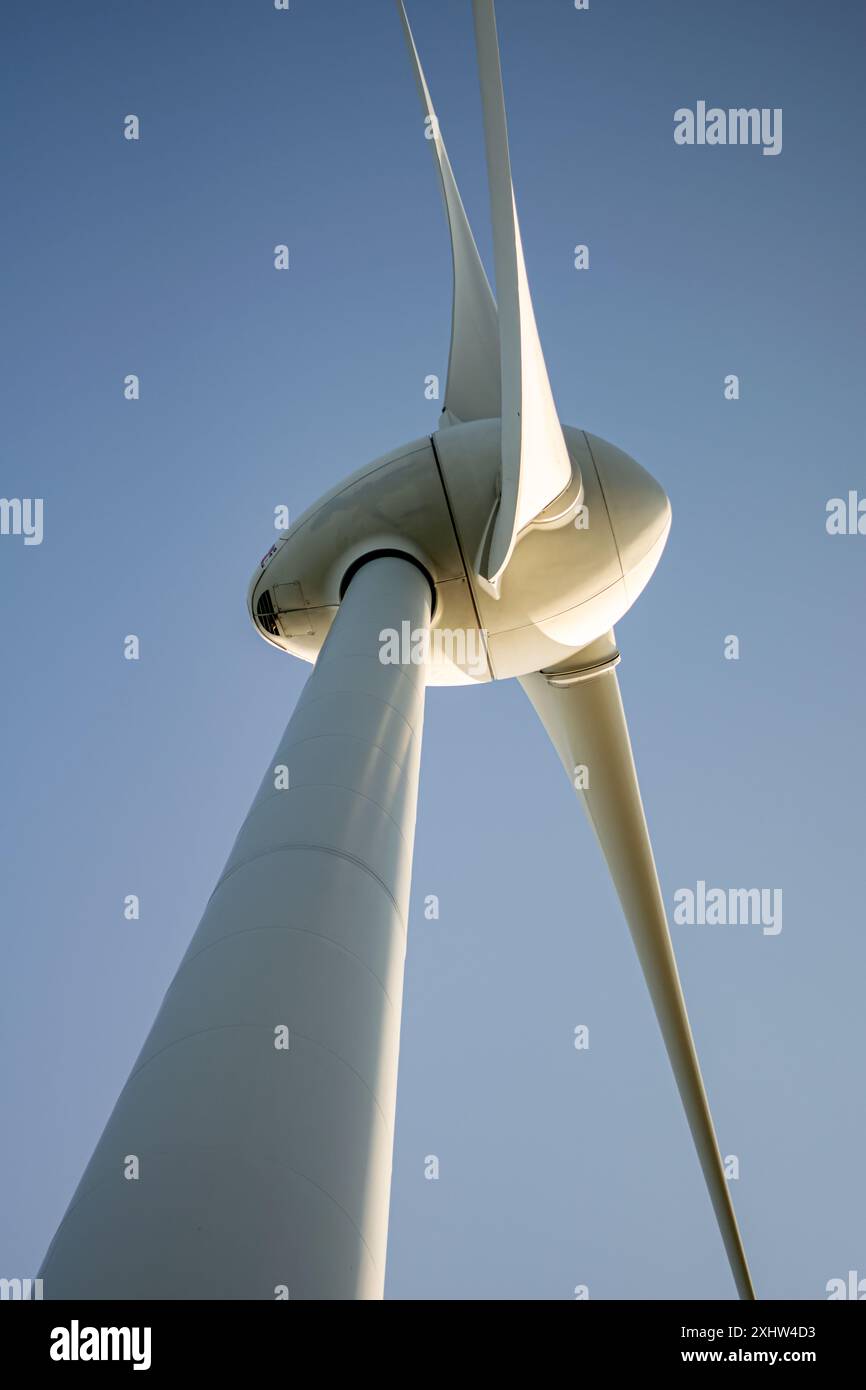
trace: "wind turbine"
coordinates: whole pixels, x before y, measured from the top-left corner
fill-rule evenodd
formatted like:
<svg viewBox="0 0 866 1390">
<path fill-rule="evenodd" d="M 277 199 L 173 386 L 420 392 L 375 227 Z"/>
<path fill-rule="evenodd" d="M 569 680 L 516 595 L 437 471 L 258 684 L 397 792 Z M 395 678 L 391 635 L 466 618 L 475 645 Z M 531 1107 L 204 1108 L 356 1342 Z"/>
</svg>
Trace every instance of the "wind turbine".
<svg viewBox="0 0 866 1390">
<path fill-rule="evenodd" d="M 315 665 L 173 983 L 42 1265 L 47 1298 L 378 1298 L 383 1294 L 406 926 L 426 685 L 519 678 L 571 778 L 584 768 L 579 793 L 613 877 L 654 1005 L 739 1294 L 754 1297 L 681 990 L 619 691 L 614 624 L 636 601 L 659 561 L 671 525 L 669 499 L 647 472 L 612 444 L 559 422 L 533 314 L 513 190 L 493 0 L 473 0 L 491 205 L 498 304 L 494 300 L 451 168 L 402 0 L 397 1 L 445 201 L 453 256 L 453 321 L 445 402 L 439 428 L 352 474 L 299 519 L 258 565 L 247 595 L 252 619 L 268 642 Z M 398 660 L 386 659 L 383 637 L 409 634 Z M 478 663 L 456 636 L 481 642 Z"/>
</svg>

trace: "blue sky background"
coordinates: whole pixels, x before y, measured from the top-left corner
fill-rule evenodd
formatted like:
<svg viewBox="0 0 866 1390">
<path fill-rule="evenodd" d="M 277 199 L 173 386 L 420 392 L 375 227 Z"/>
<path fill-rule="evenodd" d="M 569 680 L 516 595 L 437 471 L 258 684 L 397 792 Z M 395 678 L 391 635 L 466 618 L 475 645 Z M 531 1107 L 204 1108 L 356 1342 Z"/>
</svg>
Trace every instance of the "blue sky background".
<svg viewBox="0 0 866 1390">
<path fill-rule="evenodd" d="M 452 286 L 445 222 L 396 12 L 389 0 L 294 0 L 287 14 L 262 1 L 71 5 L 4 5 L 5 331 L 0 494 L 45 498 L 45 543 L 0 537 L 3 767 L 0 891 L 3 930 L 0 1275 L 33 1275 L 146 1033 L 306 676 L 258 638 L 244 613 L 247 578 L 273 538 L 273 506 L 284 501 L 295 515 L 350 470 L 435 426 L 439 405 L 424 399 L 424 377 L 446 371 Z M 863 613 L 866 536 L 827 536 L 826 500 L 866 486 L 863 450 L 863 7 L 854 0 L 596 1 L 582 14 L 567 0 L 498 1 L 516 189 L 539 326 L 561 415 L 632 452 L 668 489 L 675 519 L 666 554 L 648 590 L 619 627 L 622 684 L 666 901 L 681 886 L 782 887 L 785 925 L 777 938 L 752 927 L 674 927 L 674 941 L 723 1152 L 740 1156 L 734 1196 L 759 1295 L 821 1299 L 828 1279 L 866 1270 L 864 1182 Z M 734 1288 L 630 939 L 595 844 L 556 758 L 518 685 L 430 692 L 405 996 L 388 1279 L 391 1298 L 569 1298 L 582 1282 L 594 1298 L 731 1297 Z M 469 0 L 414 0 L 409 9 L 453 163 L 485 261 L 492 258 Z M 672 112 L 702 98 L 710 105 L 783 107 L 783 150 L 676 147 Z M 572 269 L 574 243 L 590 244 L 591 270 Z M 123 920 L 125 894 L 141 895 L 141 922 Z M 126 373 L 141 375 L 141 401 L 122 399 Z M 291 245 L 291 271 L 272 269 L 277 242 Z M 125 634 L 141 636 L 142 660 L 123 660 Z M 128 112 L 142 119 L 138 144 L 121 138 Z M 740 375 L 741 400 L 723 400 L 723 376 Z M 440 1157 L 440 1181 L 424 1181 L 424 1155 Z M 742 659 L 723 660 L 723 639 L 738 634 Z M 590 1025 L 590 1051 L 571 1045 L 577 1023 Z M 424 920 L 427 893 L 440 895 L 441 920 Z"/>
</svg>

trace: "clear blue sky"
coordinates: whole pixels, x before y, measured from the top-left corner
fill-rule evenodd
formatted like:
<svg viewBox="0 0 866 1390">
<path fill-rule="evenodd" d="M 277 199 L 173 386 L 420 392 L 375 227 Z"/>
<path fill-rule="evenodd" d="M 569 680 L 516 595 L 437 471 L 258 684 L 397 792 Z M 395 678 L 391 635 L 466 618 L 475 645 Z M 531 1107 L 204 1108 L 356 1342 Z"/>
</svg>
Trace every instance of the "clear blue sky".
<svg viewBox="0 0 866 1390">
<path fill-rule="evenodd" d="M 273 506 L 300 511 L 350 470 L 435 426 L 439 405 L 424 399 L 424 377 L 446 371 L 451 292 L 445 221 L 394 6 L 387 0 L 296 0 L 281 14 L 266 0 L 5 5 L 5 175 L 2 496 L 45 498 L 44 544 L 0 536 L 3 767 L 0 892 L 3 931 L 0 1275 L 33 1275 L 153 1018 L 306 675 L 258 639 L 244 614 L 246 581 L 273 537 Z M 863 619 L 866 536 L 827 536 L 826 500 L 866 486 L 863 449 L 863 7 L 854 0 L 596 1 L 582 14 L 567 0 L 498 1 L 515 179 L 537 316 L 561 415 L 630 451 L 665 485 L 674 505 L 671 541 L 652 585 L 620 626 L 621 679 L 665 896 L 694 883 L 784 890 L 784 928 L 674 927 L 674 940 L 723 1153 L 740 1157 L 734 1195 L 760 1295 L 820 1299 L 828 1279 L 866 1270 L 864 1183 Z M 388 1281 L 390 1297 L 568 1298 L 584 1282 L 593 1298 L 732 1297 L 733 1285 L 630 940 L 595 845 L 553 752 L 516 683 L 429 694 L 404 1014 Z M 492 262 L 469 0 L 415 0 L 409 7 L 446 140 L 483 255 Z M 672 113 L 703 99 L 710 105 L 784 108 L 783 150 L 676 147 Z M 289 243 L 293 268 L 275 273 L 271 249 Z M 125 894 L 141 895 L 141 922 L 123 920 Z M 590 244 L 591 270 L 572 269 L 575 243 Z M 121 138 L 126 113 L 140 115 L 140 142 Z M 140 374 L 141 401 L 123 401 L 122 380 Z M 140 635 L 141 661 L 123 660 L 125 634 Z M 723 400 L 725 374 L 741 377 L 741 400 Z M 590 1025 L 590 1051 L 573 1050 L 576 1024 Z M 725 635 L 740 636 L 740 661 L 723 659 Z M 424 1156 L 440 1157 L 440 1181 L 424 1181 Z M 441 899 L 440 921 L 423 918 L 427 893 Z"/>
</svg>

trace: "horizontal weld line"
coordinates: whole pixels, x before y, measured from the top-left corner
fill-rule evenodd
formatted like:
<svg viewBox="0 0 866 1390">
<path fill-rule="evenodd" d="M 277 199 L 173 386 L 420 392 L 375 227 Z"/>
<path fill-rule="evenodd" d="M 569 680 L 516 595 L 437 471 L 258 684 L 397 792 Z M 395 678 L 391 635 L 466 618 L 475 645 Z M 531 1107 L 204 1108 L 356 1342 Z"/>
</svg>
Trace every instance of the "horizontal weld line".
<svg viewBox="0 0 866 1390">
<path fill-rule="evenodd" d="M 275 757 L 279 756 L 283 752 L 288 753 L 290 749 L 299 747 L 306 743 L 327 738 L 345 738 L 361 743 L 380 752 L 391 761 L 401 774 L 406 770 L 386 749 L 377 743 L 370 742 L 361 735 L 345 733 L 331 733 L 317 734 L 307 736 L 290 744 L 284 750 L 282 743 L 278 746 Z"/>
<path fill-rule="evenodd" d="M 262 800 L 255 802 L 248 812 L 242 831 L 251 819 L 262 807 L 267 806 L 279 795 L 285 795 L 293 791 L 298 792 L 327 789 L 343 791 L 351 796 L 365 800 L 377 807 L 388 820 L 395 826 L 402 841 L 411 855 L 414 849 L 409 843 L 399 823 L 395 818 L 380 802 L 364 793 L 340 783 L 330 783 L 312 782 L 296 787 L 291 786 L 283 792 L 275 792 Z"/>
<path fill-rule="evenodd" d="M 378 883 L 393 904 L 405 933 L 406 923 L 400 906 L 387 884 L 372 868 L 359 858 L 344 851 L 337 850 L 327 846 L 304 843 L 297 843 L 278 846 L 249 857 L 237 864 L 220 878 L 207 903 L 206 909 L 224 883 L 237 872 L 248 865 L 266 857 L 279 853 L 301 851 L 310 851 L 334 856 L 355 865 L 364 871 Z"/>
<path fill-rule="evenodd" d="M 327 1198 L 344 1216 L 361 1241 L 374 1268 L 378 1271 L 379 1266 L 360 1228 L 340 1202 L 311 1178 L 282 1160 L 266 1160 L 279 1169 L 289 1172 L 314 1188 Z M 89 1185 L 76 1196 L 64 1214 L 57 1231 L 49 1247 L 41 1267 L 43 1273 L 42 1277 L 48 1282 L 48 1269 L 54 1255 L 61 1233 L 73 1211 L 101 1187 L 110 1182 L 117 1175 L 106 1174 Z"/>
<path fill-rule="evenodd" d="M 327 734 L 311 735 L 297 741 L 284 748 L 281 743 L 274 755 L 275 759 L 288 756 L 292 749 L 300 747 L 306 743 L 323 739 L 343 738 L 352 740 L 381 752 L 397 769 L 401 776 L 405 775 L 406 769 L 385 749 L 377 743 L 371 743 L 361 735 L 345 733 L 338 734 L 326 733 Z M 250 808 L 250 813 L 259 805 L 269 800 L 274 796 L 282 794 L 280 790 L 275 789 L 264 796 L 257 796 Z M 298 783 L 296 789 L 312 784 Z M 288 790 L 292 789 L 290 768 L 290 787 L 281 790 Z"/>
<path fill-rule="evenodd" d="M 291 1173 L 317 1190 L 343 1214 L 349 1224 L 358 1236 L 365 1249 L 374 1268 L 378 1271 L 379 1266 L 360 1228 L 348 1212 L 335 1197 L 306 1174 L 302 1173 L 291 1165 L 281 1160 L 273 1162 L 277 1168 Z"/>
<path fill-rule="evenodd" d="M 347 660 L 356 667 L 358 660 L 374 662 L 376 668 L 400 675 L 408 681 L 414 692 L 426 686 L 426 680 L 419 677 L 413 680 L 410 676 L 410 669 L 424 670 L 423 666 L 415 663 L 393 662 L 382 662 L 380 658 L 367 651 L 353 652 L 341 651 L 329 654 L 324 654 L 316 664 L 313 674 L 327 671 L 330 666 Z"/>
<path fill-rule="evenodd" d="M 416 729 L 396 706 L 376 695 L 361 691 L 346 690 L 341 688 L 324 692 L 320 695 L 315 695 L 307 699 L 302 697 L 295 710 L 292 720 L 302 711 L 335 695 L 344 695 L 350 697 L 353 701 L 359 698 L 366 698 L 373 701 L 380 706 L 392 710 L 407 727 L 414 738 L 416 734 Z"/>
<path fill-rule="evenodd" d="M 182 1036 L 168 1043 L 150 1056 L 132 1071 L 123 1090 L 153 1062 L 167 1052 L 194 1038 L 202 1037 L 209 1033 L 236 1030 L 267 1031 L 267 1026 L 262 1024 L 237 1023 L 213 1025 Z M 370 1096 L 381 1117 L 387 1134 L 391 1136 L 392 1130 L 374 1092 L 356 1069 L 342 1057 L 324 1044 L 306 1035 L 294 1032 L 290 1029 L 290 1043 L 292 1036 L 299 1038 L 328 1054 L 336 1060 L 355 1076 Z"/>
<path fill-rule="evenodd" d="M 378 1271 L 379 1266 L 360 1228 L 348 1212 L 334 1196 L 308 1176 L 284 1161 L 278 1160 L 274 1163 L 277 1168 L 291 1173 L 317 1190 L 342 1213 L 361 1241 L 374 1268 Z"/>
<path fill-rule="evenodd" d="M 197 951 L 185 957 L 178 969 L 175 979 L 180 975 L 184 968 L 206 952 L 227 941 L 248 936 L 256 932 L 273 931 L 285 931 L 297 934 L 305 934 L 330 945 L 358 962 L 366 972 L 370 974 L 380 987 L 391 1008 L 397 1010 L 383 982 L 373 970 L 365 963 L 361 957 L 339 942 L 319 932 L 286 924 L 275 924 L 254 927 L 227 933 L 205 944 Z"/>
</svg>

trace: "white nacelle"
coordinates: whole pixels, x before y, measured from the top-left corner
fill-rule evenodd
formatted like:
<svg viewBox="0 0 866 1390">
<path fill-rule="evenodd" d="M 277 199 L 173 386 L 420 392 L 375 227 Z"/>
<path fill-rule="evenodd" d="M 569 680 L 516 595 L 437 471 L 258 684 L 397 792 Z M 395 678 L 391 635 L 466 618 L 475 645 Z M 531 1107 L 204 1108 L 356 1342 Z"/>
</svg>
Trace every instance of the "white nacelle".
<svg viewBox="0 0 866 1390">
<path fill-rule="evenodd" d="M 658 563 L 670 529 L 671 508 L 663 489 L 641 466 L 613 445 L 575 428 L 563 427 L 574 474 L 565 506 L 554 506 L 523 533 L 504 574 L 498 599 L 479 581 L 475 565 L 492 513 L 500 467 L 500 421 L 488 420 L 451 425 L 402 447 L 356 472 L 304 513 L 259 563 L 247 596 L 254 625 L 268 641 L 305 660 L 315 662 L 353 570 L 365 557 L 381 551 L 407 554 L 425 569 L 436 592 L 428 671 L 429 684 L 456 685 L 523 675 L 559 664 L 609 631 L 638 598 Z"/>
</svg>

